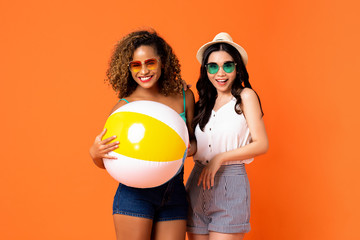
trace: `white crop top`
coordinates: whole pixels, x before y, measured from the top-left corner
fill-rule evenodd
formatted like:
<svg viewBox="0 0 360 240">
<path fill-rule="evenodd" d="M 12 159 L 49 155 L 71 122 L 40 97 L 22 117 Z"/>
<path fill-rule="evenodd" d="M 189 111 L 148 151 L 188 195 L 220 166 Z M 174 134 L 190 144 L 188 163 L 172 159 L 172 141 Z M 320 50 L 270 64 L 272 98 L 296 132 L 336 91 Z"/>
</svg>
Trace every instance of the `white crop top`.
<svg viewBox="0 0 360 240">
<path fill-rule="evenodd" d="M 246 145 L 251 141 L 251 135 L 245 118 L 243 114 L 237 114 L 234 109 L 236 102 L 236 98 L 233 97 L 231 100 L 215 112 L 213 109 L 209 120 L 204 129 L 204 133 L 200 128 L 198 123 L 195 129 L 195 134 L 197 142 L 197 151 L 193 158 L 196 161 L 198 161 L 206 165 L 213 157 L 219 153 L 233 150 Z M 253 162 L 253 158 L 250 159 L 224 162 L 223 165 L 247 163 Z"/>
</svg>

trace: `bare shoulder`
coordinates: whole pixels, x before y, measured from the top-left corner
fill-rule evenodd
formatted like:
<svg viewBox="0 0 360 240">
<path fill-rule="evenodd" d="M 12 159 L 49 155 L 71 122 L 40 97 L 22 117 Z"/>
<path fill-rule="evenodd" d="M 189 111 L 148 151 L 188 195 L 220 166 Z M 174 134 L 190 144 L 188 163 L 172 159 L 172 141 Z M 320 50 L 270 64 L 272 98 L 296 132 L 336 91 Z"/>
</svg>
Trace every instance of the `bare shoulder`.
<svg viewBox="0 0 360 240">
<path fill-rule="evenodd" d="M 191 111 L 193 112 L 195 104 L 195 98 L 193 93 L 192 90 L 188 89 L 185 91 L 185 95 L 186 109 L 187 111 Z"/>
<path fill-rule="evenodd" d="M 193 101 L 194 101 L 195 97 L 194 99 L 194 94 L 191 89 L 187 89 L 185 92 L 185 96 L 186 100 Z"/>
<path fill-rule="evenodd" d="M 115 105 L 111 110 L 110 114 L 111 114 L 119 108 L 126 104 L 126 102 L 124 101 L 118 101 Z"/>
<path fill-rule="evenodd" d="M 248 118 L 251 116 L 254 116 L 259 117 L 260 120 L 262 117 L 262 112 L 259 100 L 257 95 L 255 91 L 249 88 L 244 88 L 240 94 L 242 102 L 242 109 L 247 119 Z"/>
<path fill-rule="evenodd" d="M 242 100 L 245 101 L 258 101 L 258 99 L 257 95 L 253 89 L 249 88 L 245 88 L 241 91 L 240 95 Z"/>
</svg>

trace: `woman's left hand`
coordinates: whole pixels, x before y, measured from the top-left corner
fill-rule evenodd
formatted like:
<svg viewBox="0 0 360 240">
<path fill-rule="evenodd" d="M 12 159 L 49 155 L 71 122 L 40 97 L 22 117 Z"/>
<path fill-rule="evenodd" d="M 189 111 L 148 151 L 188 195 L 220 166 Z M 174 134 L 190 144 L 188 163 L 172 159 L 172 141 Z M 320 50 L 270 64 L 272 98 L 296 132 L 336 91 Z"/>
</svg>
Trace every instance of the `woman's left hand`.
<svg viewBox="0 0 360 240">
<path fill-rule="evenodd" d="M 215 175 L 220 167 L 222 163 L 221 159 L 220 154 L 218 154 L 212 159 L 211 160 L 207 166 L 205 166 L 201 173 L 199 177 L 198 184 L 198 186 L 202 183 L 204 189 L 209 189 L 214 186 L 214 181 Z"/>
<path fill-rule="evenodd" d="M 182 79 L 181 82 L 183 86 L 183 89 L 186 91 L 188 88 L 189 90 L 192 85 L 191 84 L 187 84 L 185 80 Z"/>
<path fill-rule="evenodd" d="M 195 140 L 191 140 L 191 142 L 189 144 L 188 148 L 187 157 L 191 157 L 192 156 L 196 153 L 197 149 L 197 144 Z"/>
</svg>

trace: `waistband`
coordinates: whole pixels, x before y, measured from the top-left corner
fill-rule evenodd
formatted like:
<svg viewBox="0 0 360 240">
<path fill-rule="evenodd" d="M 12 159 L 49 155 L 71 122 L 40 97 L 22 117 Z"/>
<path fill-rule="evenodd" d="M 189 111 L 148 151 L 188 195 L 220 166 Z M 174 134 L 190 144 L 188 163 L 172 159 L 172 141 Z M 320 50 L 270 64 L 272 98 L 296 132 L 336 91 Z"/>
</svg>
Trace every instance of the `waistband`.
<svg viewBox="0 0 360 240">
<path fill-rule="evenodd" d="M 221 165 L 215 176 L 228 176 L 239 175 L 243 175 L 247 174 L 246 171 L 244 163 L 240 163 L 242 164 L 235 164 L 225 165 Z M 195 163 L 193 171 L 199 172 L 200 173 L 205 166 L 205 165 L 199 162 L 200 161 L 195 161 Z"/>
</svg>

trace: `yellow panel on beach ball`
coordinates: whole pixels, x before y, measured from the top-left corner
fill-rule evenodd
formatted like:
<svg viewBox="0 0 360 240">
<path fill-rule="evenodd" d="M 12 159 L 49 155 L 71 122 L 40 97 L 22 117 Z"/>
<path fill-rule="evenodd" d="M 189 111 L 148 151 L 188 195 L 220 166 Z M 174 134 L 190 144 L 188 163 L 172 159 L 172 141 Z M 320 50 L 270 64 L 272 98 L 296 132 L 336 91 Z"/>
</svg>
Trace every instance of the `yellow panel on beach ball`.
<svg viewBox="0 0 360 240">
<path fill-rule="evenodd" d="M 109 174 L 118 181 L 128 186 L 140 188 L 146 188 L 155 187 L 165 183 L 181 171 L 183 164 L 187 154 L 187 148 L 189 144 L 188 130 L 185 122 L 176 111 L 165 105 L 157 102 L 149 101 L 134 101 L 119 108 L 110 115 L 105 125 L 107 132 L 103 139 L 116 135 L 118 137 L 113 141 L 119 141 L 119 148 L 108 154 L 116 157 L 116 160 L 108 159 L 104 159 L 104 165 Z"/>
<path fill-rule="evenodd" d="M 106 123 L 105 128 L 108 130 L 105 137 L 109 137 L 114 135 L 118 136 L 116 140 L 120 142 L 120 147 L 114 151 L 122 155 L 142 160 L 163 162 L 176 160 L 182 158 L 187 146 L 175 130 L 157 119 L 141 113 L 131 112 L 118 112 L 111 115 Z"/>
</svg>

